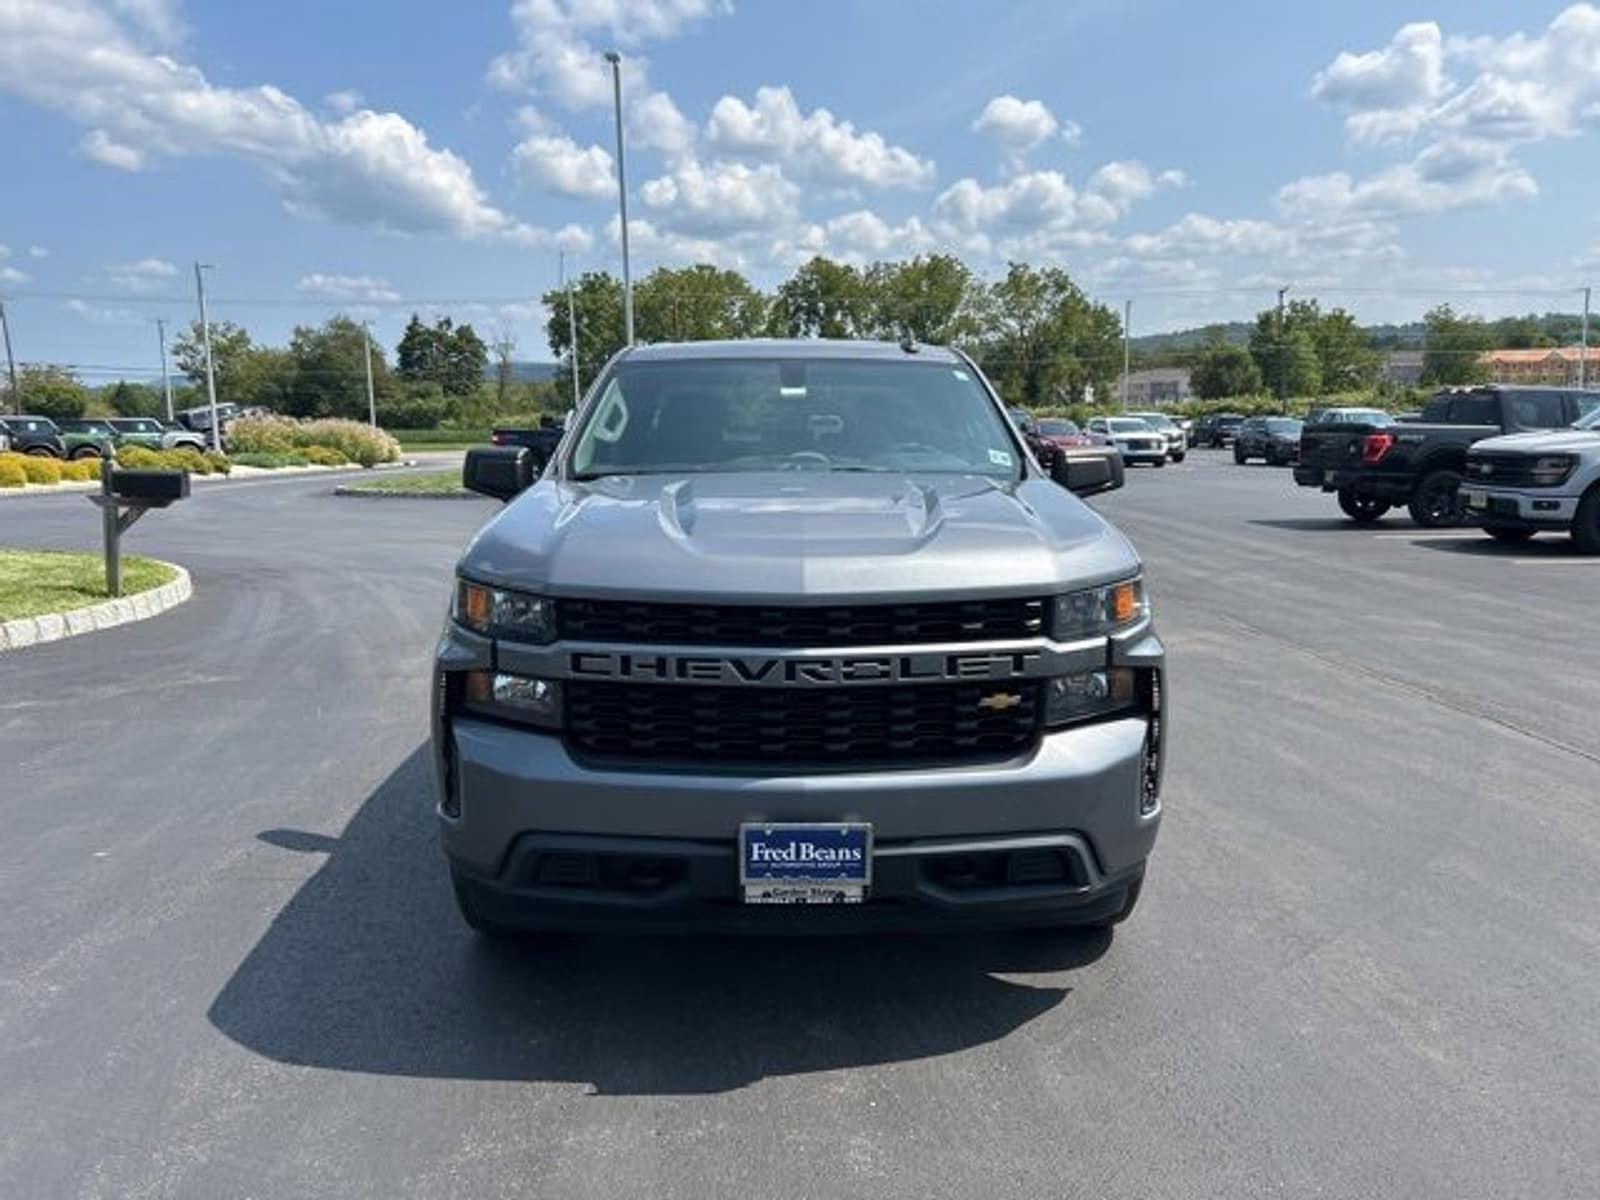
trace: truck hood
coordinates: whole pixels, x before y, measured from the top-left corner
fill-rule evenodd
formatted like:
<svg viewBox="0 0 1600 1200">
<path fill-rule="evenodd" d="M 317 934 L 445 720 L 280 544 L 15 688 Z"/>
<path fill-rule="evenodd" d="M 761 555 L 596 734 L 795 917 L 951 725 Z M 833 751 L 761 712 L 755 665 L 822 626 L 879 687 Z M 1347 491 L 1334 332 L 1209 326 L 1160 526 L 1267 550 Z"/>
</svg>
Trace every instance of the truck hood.
<svg viewBox="0 0 1600 1200">
<path fill-rule="evenodd" d="M 1567 429 L 1563 430 L 1530 432 L 1498 436 L 1475 442 L 1470 449 L 1474 452 L 1539 454 L 1592 451 L 1600 447 L 1600 431 L 1591 431 Z"/>
<path fill-rule="evenodd" d="M 1140 563 L 1126 539 L 1076 497 L 1048 479 L 1027 479 L 1019 483 L 974 476 L 819 471 L 612 477 L 585 484 L 545 479 L 518 497 L 480 531 L 460 561 L 461 571 L 484 582 L 556 595 L 792 603 L 836 597 L 856 600 L 947 599 L 1061 590 L 1127 577 Z"/>
</svg>

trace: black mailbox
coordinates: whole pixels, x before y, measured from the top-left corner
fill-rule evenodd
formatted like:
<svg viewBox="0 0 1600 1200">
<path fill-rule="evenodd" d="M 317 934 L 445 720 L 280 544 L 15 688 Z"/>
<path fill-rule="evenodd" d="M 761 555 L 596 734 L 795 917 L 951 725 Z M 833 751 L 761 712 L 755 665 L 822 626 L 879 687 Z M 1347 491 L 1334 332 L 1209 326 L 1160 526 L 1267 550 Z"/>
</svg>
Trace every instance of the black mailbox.
<svg viewBox="0 0 1600 1200">
<path fill-rule="evenodd" d="M 186 498 L 190 495 L 190 480 L 187 471 L 148 469 L 118 469 L 107 466 L 110 471 L 110 493 L 119 501 L 135 503 L 148 507 L 164 506 L 174 501 Z"/>
<path fill-rule="evenodd" d="M 533 458 L 526 447 L 476 447 L 468 450 L 463 466 L 462 483 L 469 490 L 505 501 L 510 499 L 528 487 L 534 480 Z"/>
</svg>

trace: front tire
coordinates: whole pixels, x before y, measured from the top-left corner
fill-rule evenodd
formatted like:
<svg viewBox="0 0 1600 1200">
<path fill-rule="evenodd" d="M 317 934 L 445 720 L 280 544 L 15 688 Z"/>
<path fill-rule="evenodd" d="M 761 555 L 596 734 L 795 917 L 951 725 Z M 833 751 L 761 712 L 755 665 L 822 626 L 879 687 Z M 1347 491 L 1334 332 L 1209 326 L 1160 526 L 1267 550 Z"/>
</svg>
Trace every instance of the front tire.
<svg viewBox="0 0 1600 1200">
<path fill-rule="evenodd" d="M 1350 488 L 1340 489 L 1337 496 L 1339 506 L 1346 516 L 1359 524 L 1375 524 L 1390 511 L 1392 505 L 1388 502 L 1359 494 Z"/>
<path fill-rule="evenodd" d="M 1240 446 L 1236 443 L 1233 449 L 1233 459 L 1236 465 L 1245 465 L 1248 461 L 1248 457 L 1244 452 Z"/>
<path fill-rule="evenodd" d="M 1585 555 L 1600 555 L 1600 487 L 1593 487 L 1584 497 L 1578 507 L 1571 530 L 1572 539 L 1578 552 Z"/>
<path fill-rule="evenodd" d="M 92 458 L 101 458 L 102 456 L 99 450 L 90 446 L 76 448 L 69 457 L 74 460 L 80 460 Z"/>
<path fill-rule="evenodd" d="M 1466 515 L 1458 490 L 1463 478 L 1459 472 L 1447 468 L 1430 471 L 1418 483 L 1407 507 L 1414 522 L 1423 528 L 1449 528 L 1463 525 Z"/>
<path fill-rule="evenodd" d="M 1182 463 L 1186 457 L 1186 452 L 1178 452 L 1171 455 L 1171 461 L 1174 463 Z"/>
</svg>

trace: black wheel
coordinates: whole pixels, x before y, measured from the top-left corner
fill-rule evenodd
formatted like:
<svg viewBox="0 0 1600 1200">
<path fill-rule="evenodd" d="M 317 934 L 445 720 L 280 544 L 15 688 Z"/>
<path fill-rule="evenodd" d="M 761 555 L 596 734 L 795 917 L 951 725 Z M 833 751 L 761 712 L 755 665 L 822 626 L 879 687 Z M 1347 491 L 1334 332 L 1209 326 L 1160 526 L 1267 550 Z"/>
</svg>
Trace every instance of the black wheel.
<svg viewBox="0 0 1600 1200">
<path fill-rule="evenodd" d="M 459 912 L 466 924 L 479 935 L 492 940 L 510 939 L 518 936 L 518 930 L 488 915 L 482 896 L 484 886 L 451 867 L 452 884 Z"/>
<path fill-rule="evenodd" d="M 1362 495 L 1349 488 L 1339 490 L 1337 495 L 1338 503 L 1341 509 L 1351 520 L 1364 524 L 1377 523 L 1392 507 L 1389 502 Z"/>
<path fill-rule="evenodd" d="M 1535 534 L 1534 530 L 1514 526 L 1486 524 L 1482 527 L 1488 535 L 1497 541 L 1509 544 L 1522 544 L 1528 542 Z"/>
<path fill-rule="evenodd" d="M 100 452 L 97 448 L 90 446 L 85 446 L 75 449 L 70 456 L 72 459 L 77 460 L 102 457 Z"/>
<path fill-rule="evenodd" d="M 58 456 L 52 450 L 47 447 L 41 446 L 33 446 L 24 451 L 25 454 L 36 457 L 48 457 L 53 458 Z"/>
<path fill-rule="evenodd" d="M 1166 464 L 1166 459 L 1163 457 L 1154 461 L 1153 466 L 1156 468 L 1163 468 Z"/>
<path fill-rule="evenodd" d="M 1179 452 L 1171 455 L 1171 461 L 1175 463 L 1182 463 L 1186 457 L 1186 452 Z"/>
<path fill-rule="evenodd" d="M 1451 469 L 1438 469 L 1428 473 L 1419 481 L 1408 505 L 1408 510 L 1413 520 L 1420 526 L 1427 528 L 1444 528 L 1460 526 L 1466 520 L 1466 513 L 1458 492 L 1462 479 L 1460 473 Z"/>
<path fill-rule="evenodd" d="M 1592 487 L 1580 503 L 1571 529 L 1572 539 L 1579 553 L 1586 555 L 1600 555 L 1600 487 Z"/>
<path fill-rule="evenodd" d="M 1233 449 L 1233 458 L 1235 463 L 1241 465 L 1247 463 L 1248 458 L 1241 447 L 1236 442 Z"/>
</svg>

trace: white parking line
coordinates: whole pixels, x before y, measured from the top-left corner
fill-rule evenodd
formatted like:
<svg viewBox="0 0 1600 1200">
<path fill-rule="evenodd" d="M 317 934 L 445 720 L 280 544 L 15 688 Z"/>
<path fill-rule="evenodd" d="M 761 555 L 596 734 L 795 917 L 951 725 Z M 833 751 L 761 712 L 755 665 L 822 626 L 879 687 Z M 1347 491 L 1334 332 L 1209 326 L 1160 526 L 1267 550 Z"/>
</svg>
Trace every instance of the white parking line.
<svg viewBox="0 0 1600 1200">
<path fill-rule="evenodd" d="M 1376 540 L 1458 540 L 1481 539 L 1487 536 L 1478 530 L 1467 530 L 1465 531 L 1430 531 L 1379 533 L 1373 535 Z"/>
<path fill-rule="evenodd" d="M 1600 567 L 1600 557 L 1547 557 L 1543 558 L 1512 558 L 1507 561 L 1517 565 L 1559 566 L 1577 566 Z"/>
</svg>

